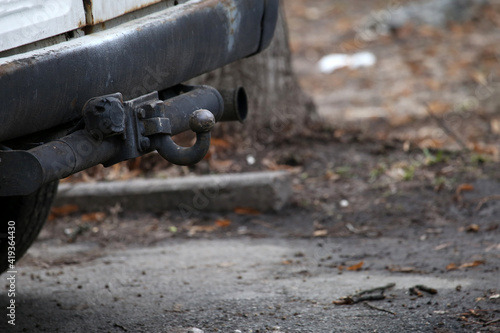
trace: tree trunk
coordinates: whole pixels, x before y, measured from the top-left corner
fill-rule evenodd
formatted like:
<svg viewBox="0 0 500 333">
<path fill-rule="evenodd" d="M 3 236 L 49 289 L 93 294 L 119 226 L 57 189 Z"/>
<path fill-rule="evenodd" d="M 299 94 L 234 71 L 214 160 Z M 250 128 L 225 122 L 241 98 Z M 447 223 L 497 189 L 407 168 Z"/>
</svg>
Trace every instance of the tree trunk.
<svg viewBox="0 0 500 333">
<path fill-rule="evenodd" d="M 304 132 L 316 115 L 315 107 L 312 101 L 301 89 L 292 69 L 287 27 L 282 4 L 274 38 L 267 50 L 255 56 L 241 60 L 195 79 L 195 83 L 211 85 L 220 89 L 230 89 L 240 86 L 244 87 L 248 95 L 249 107 L 248 116 L 244 124 L 234 123 L 219 124 L 215 135 L 227 135 L 242 142 L 265 145 L 285 139 Z"/>
</svg>

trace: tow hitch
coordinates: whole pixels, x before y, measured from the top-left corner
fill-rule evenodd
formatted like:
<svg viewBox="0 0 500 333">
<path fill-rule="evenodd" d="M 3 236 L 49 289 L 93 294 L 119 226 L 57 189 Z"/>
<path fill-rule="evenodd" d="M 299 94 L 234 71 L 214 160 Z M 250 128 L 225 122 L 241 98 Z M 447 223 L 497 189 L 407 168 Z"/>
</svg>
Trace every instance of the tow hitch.
<svg viewBox="0 0 500 333">
<path fill-rule="evenodd" d="M 220 91 L 208 86 L 193 86 L 179 85 L 173 88 L 159 93 L 155 92 L 124 102 L 121 94 L 117 93 L 90 99 L 83 108 L 82 120 L 69 134 L 57 140 L 42 144 L 29 150 L 0 150 L 0 196 L 28 195 L 46 183 L 69 176 L 77 172 L 99 164 L 107 166 L 129 159 L 135 158 L 156 150 L 163 158 L 172 163 L 182 165 L 192 165 L 202 160 L 208 151 L 210 144 L 211 130 L 217 121 L 243 121 L 247 114 L 247 99 L 243 87 L 228 91 Z M 172 136 L 188 130 L 196 132 L 196 143 L 191 147 L 180 147 L 172 140 Z"/>
</svg>

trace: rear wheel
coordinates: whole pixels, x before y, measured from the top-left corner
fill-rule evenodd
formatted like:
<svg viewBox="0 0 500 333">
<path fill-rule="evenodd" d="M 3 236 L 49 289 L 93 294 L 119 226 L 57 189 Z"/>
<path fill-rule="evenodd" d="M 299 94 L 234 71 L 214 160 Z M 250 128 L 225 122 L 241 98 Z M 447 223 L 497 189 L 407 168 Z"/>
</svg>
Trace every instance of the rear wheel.
<svg viewBox="0 0 500 333">
<path fill-rule="evenodd" d="M 26 196 L 0 197 L 0 273 L 8 269 L 9 264 L 8 259 L 9 236 L 12 235 L 7 233 L 9 225 L 14 225 L 8 221 L 15 221 L 15 255 L 16 261 L 22 257 L 37 237 L 43 226 L 47 218 L 53 200 L 56 194 L 58 185 L 58 181 L 54 181 L 43 186 L 35 192 Z"/>
</svg>

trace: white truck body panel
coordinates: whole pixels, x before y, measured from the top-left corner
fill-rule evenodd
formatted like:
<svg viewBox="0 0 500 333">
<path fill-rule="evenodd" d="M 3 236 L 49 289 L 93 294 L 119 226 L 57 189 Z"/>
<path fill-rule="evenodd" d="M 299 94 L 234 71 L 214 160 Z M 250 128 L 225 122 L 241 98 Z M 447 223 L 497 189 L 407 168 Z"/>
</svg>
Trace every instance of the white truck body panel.
<svg viewBox="0 0 500 333">
<path fill-rule="evenodd" d="M 6 50 L 37 41 L 73 30 L 83 26 L 86 24 L 85 12 L 82 0 L 0 0 L 0 51 Z"/>
<path fill-rule="evenodd" d="M 116 0 L 112 1 L 108 0 L 91 0 L 91 12 L 90 23 L 88 17 L 87 22 L 89 24 L 95 24 L 100 23 L 133 11 L 142 8 L 146 7 L 153 4 L 161 2 L 163 0 Z"/>
<path fill-rule="evenodd" d="M 85 6 L 83 0 L 0 0 L 0 52 L 55 36 L 89 25 L 98 24 L 162 1 L 161 0 L 89 0 Z"/>
</svg>

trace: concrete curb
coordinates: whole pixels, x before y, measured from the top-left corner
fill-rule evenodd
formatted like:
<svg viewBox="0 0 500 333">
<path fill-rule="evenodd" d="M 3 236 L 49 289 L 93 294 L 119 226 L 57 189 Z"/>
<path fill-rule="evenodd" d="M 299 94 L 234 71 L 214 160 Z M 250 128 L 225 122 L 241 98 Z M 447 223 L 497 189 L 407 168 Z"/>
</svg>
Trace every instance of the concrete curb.
<svg viewBox="0 0 500 333">
<path fill-rule="evenodd" d="M 168 210 L 179 210 L 184 213 L 190 214 L 200 211 L 232 211 L 238 207 L 254 209 L 262 212 L 279 211 L 288 201 L 292 192 L 290 175 L 286 172 L 266 172 L 216 175 L 189 177 L 170 179 L 136 179 L 127 181 L 71 184 L 66 183 L 60 184 L 54 206 L 61 206 L 67 204 L 75 204 L 83 211 L 102 211 L 119 203 L 124 210 L 131 211 L 139 211 L 160 212 Z"/>
</svg>

